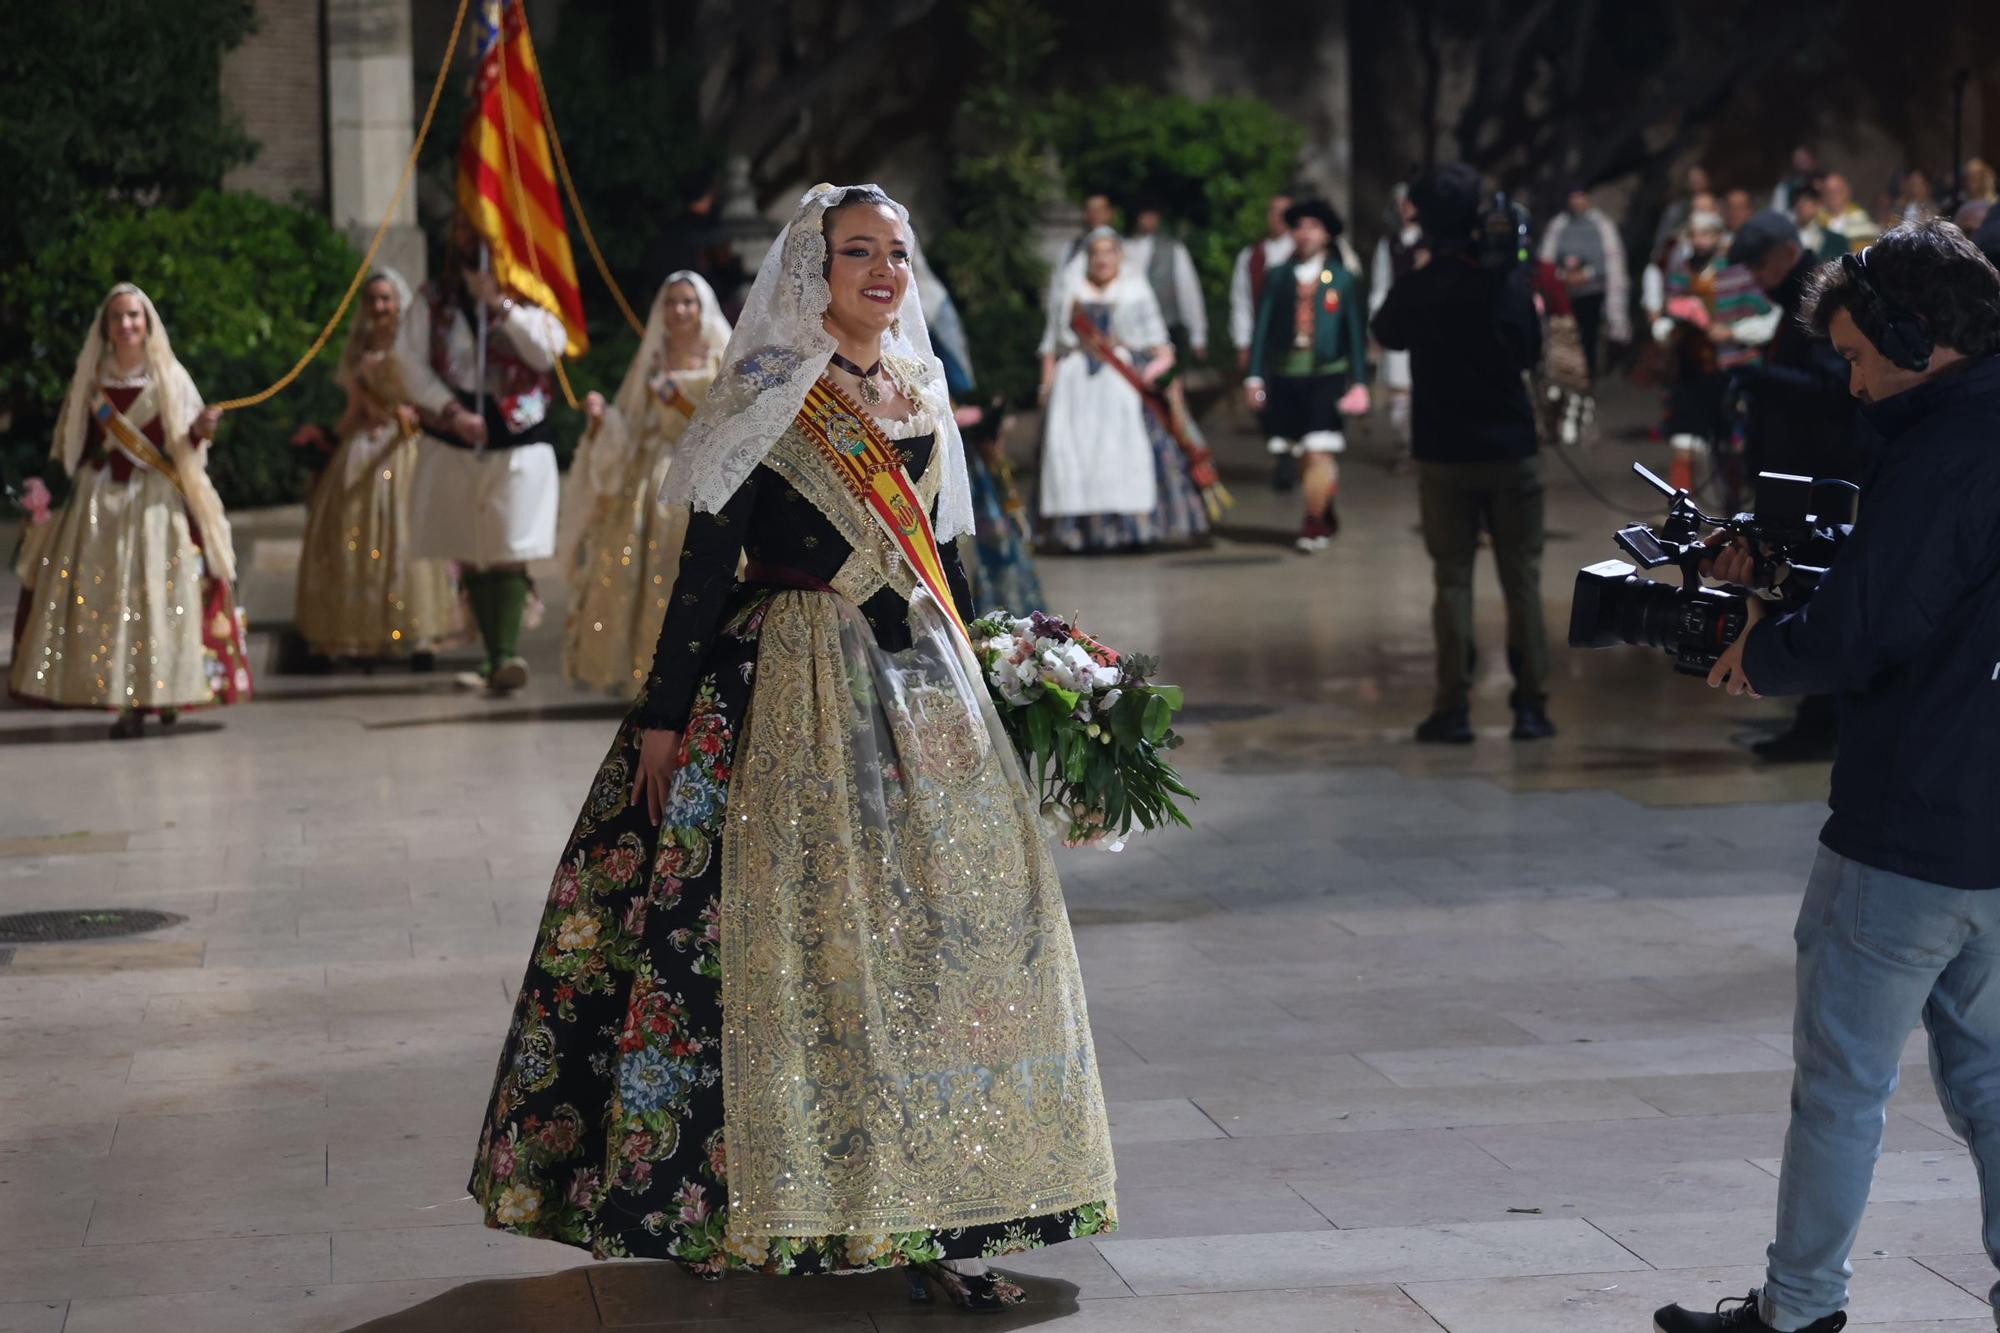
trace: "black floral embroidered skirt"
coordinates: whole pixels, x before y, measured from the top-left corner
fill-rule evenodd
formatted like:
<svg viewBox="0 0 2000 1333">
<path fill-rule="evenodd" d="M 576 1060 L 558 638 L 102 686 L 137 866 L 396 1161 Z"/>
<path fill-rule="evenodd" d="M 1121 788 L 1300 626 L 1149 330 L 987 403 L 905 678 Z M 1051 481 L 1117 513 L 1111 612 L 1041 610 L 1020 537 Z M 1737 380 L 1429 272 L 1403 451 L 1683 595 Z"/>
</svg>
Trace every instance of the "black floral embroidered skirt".
<svg viewBox="0 0 2000 1333">
<path fill-rule="evenodd" d="M 558 867 L 501 1057 L 469 1188 L 493 1228 L 582 1247 L 601 1257 L 669 1258 L 704 1276 L 735 1269 L 802 1275 L 886 1267 L 917 1261 L 997 1256 L 1109 1231 L 1116 1219 L 1106 1203 L 990 1225 L 900 1234 L 762 1238 L 753 1242 L 728 1236 L 721 1051 L 722 1018 L 718 936 L 723 830 L 732 764 L 750 701 L 767 590 L 743 589 L 714 643 L 687 726 L 664 820 L 657 830 L 629 798 L 642 735 L 634 719 L 623 723 L 591 787 Z"/>
</svg>

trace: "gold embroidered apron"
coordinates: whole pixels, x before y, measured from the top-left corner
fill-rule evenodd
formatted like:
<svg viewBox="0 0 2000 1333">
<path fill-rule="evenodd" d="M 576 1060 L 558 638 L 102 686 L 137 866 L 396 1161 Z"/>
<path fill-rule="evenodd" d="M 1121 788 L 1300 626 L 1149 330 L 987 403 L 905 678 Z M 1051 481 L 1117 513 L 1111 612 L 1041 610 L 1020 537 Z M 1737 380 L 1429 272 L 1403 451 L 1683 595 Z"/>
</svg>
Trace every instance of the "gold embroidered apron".
<svg viewBox="0 0 2000 1333">
<path fill-rule="evenodd" d="M 926 593 L 911 602 L 912 648 L 883 653 L 854 603 L 886 584 L 910 595 L 917 582 L 867 512 L 796 427 L 765 459 L 847 535 L 856 552 L 828 592 L 775 593 L 763 620 L 750 712 L 732 774 L 724 848 L 721 933 L 725 1123 L 731 1238 L 937 1230 L 1010 1221 L 1112 1199 L 1115 1172 L 1074 942 L 1036 808 L 982 683 L 945 614 Z M 941 468 L 934 462 L 918 491 L 929 504 Z"/>
</svg>

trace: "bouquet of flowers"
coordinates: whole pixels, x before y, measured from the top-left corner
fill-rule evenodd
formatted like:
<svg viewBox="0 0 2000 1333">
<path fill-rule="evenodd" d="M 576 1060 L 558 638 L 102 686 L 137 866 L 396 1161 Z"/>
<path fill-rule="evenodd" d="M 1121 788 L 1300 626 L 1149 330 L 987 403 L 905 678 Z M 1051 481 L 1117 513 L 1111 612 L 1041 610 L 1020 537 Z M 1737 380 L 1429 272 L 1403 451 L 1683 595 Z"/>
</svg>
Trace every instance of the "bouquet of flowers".
<svg viewBox="0 0 2000 1333">
<path fill-rule="evenodd" d="M 1134 825 L 1147 829 L 1189 822 L 1175 798 L 1197 799 L 1165 756 L 1183 742 L 1171 726 L 1184 703 L 1179 687 L 1153 684 L 1157 659 L 1120 654 L 1066 622 L 1038 612 L 1020 619 L 998 610 L 970 625 L 971 639 L 999 713 L 1047 812 L 1058 820 L 1070 845 L 1109 839 L 1114 851 Z"/>
</svg>

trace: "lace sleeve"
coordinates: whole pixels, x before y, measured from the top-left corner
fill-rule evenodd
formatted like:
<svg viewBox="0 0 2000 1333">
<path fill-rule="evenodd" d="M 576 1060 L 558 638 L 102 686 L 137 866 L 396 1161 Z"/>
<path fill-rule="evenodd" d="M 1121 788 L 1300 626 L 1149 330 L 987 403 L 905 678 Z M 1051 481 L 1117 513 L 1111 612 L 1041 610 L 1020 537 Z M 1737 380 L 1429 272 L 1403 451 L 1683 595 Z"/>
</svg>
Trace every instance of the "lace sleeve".
<svg viewBox="0 0 2000 1333">
<path fill-rule="evenodd" d="M 759 474 L 754 472 L 718 512 L 694 511 L 690 516 L 673 593 L 656 646 L 654 663 L 634 709 L 635 717 L 645 729 L 683 729 L 712 642 L 735 583 L 736 569 L 754 506 Z"/>
</svg>

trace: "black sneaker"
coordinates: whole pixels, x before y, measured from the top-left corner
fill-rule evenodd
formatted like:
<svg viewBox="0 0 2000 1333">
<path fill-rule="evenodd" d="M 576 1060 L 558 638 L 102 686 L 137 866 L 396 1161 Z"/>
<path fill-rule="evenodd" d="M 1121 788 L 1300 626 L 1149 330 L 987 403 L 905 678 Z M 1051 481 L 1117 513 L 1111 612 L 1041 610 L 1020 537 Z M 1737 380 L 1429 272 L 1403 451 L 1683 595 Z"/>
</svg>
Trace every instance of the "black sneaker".
<svg viewBox="0 0 2000 1333">
<path fill-rule="evenodd" d="M 1469 710 L 1460 708 L 1437 711 L 1420 723 L 1415 732 L 1416 741 L 1423 743 L 1470 744 L 1475 738 L 1469 720 Z"/>
<path fill-rule="evenodd" d="M 1520 705 L 1514 709 L 1515 721 L 1510 735 L 1513 740 L 1536 740 L 1553 738 L 1557 733 L 1557 729 L 1547 714 L 1544 705 Z"/>
<path fill-rule="evenodd" d="M 1746 1298 L 1728 1298 L 1718 1304 L 1714 1313 L 1700 1313 L 1687 1310 L 1677 1304 L 1661 1308 L 1654 1316 L 1655 1333 L 1777 1333 L 1759 1316 L 1758 1289 L 1753 1289 Z M 1837 1312 L 1809 1325 L 1799 1333 L 1836 1333 L 1847 1325 L 1845 1313 Z"/>
</svg>

